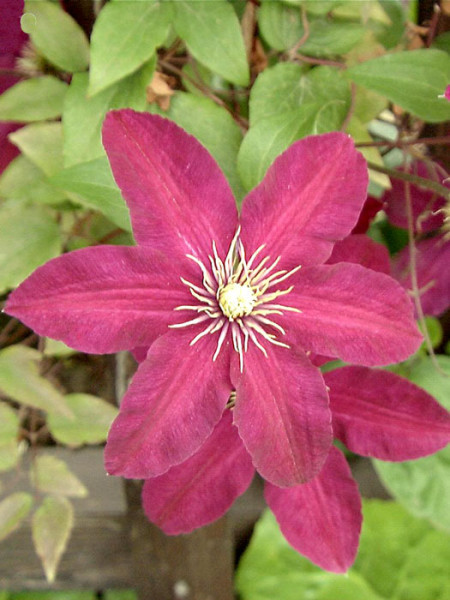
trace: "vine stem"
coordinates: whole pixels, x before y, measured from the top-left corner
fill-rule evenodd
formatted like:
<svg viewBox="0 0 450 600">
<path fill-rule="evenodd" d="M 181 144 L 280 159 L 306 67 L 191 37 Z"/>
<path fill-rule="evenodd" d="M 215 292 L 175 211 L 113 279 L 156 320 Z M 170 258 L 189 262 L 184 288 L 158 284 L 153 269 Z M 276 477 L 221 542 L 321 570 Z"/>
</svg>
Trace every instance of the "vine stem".
<svg viewBox="0 0 450 600">
<path fill-rule="evenodd" d="M 386 146 L 392 148 L 401 148 L 405 146 L 422 144 L 425 145 L 444 145 L 450 143 L 450 136 L 440 136 L 442 137 L 428 138 L 424 138 L 409 140 L 387 141 L 365 142 L 360 142 L 355 144 L 356 147 L 382 147 Z"/>
<path fill-rule="evenodd" d="M 372 170 L 386 174 L 393 178 L 402 180 L 410 184 L 414 184 L 420 187 L 428 189 L 445 198 L 450 201 L 450 189 L 434 181 L 417 176 L 412 174 L 382 166 L 369 161 L 367 166 Z"/>
<path fill-rule="evenodd" d="M 406 205 L 406 211 L 408 227 L 408 243 L 410 267 L 412 294 L 414 303 L 425 342 L 428 351 L 433 364 L 437 371 L 444 374 L 438 363 L 436 358 L 427 327 L 420 297 L 420 293 L 417 274 L 417 250 L 414 238 L 414 219 L 412 206 L 411 191 L 410 187 L 412 183 L 408 180 L 404 180 L 404 184 Z"/>
</svg>

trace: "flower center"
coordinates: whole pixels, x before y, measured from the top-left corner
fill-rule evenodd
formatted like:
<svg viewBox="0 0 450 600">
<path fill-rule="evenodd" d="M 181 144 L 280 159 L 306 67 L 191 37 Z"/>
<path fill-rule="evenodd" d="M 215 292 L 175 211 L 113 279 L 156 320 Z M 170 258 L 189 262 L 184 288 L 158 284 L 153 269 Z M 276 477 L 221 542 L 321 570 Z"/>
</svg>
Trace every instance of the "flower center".
<svg viewBox="0 0 450 600">
<path fill-rule="evenodd" d="M 251 288 L 247 283 L 243 284 L 237 283 L 230 283 L 218 292 L 218 301 L 224 315 L 229 318 L 230 321 L 235 320 L 238 318 L 250 315 L 257 301 L 257 297 Z"/>
<path fill-rule="evenodd" d="M 281 347 L 290 348 L 287 344 L 278 339 L 278 335 L 285 335 L 284 329 L 272 319 L 272 315 L 281 315 L 286 311 L 301 312 L 299 309 L 278 303 L 279 298 L 290 293 L 294 286 L 284 288 L 281 284 L 302 267 L 298 266 L 291 270 L 276 270 L 280 257 L 271 262 L 270 256 L 260 257 L 265 245 L 260 246 L 247 261 L 243 245 L 239 237 L 241 228 L 238 228 L 224 261 L 219 257 L 214 240 L 212 244 L 213 254 L 208 257 L 210 266 L 205 265 L 199 258 L 191 255 L 186 256 L 197 264 L 202 274 L 202 283 L 198 285 L 181 278 L 181 280 L 189 289 L 194 301 L 193 305 L 181 305 L 174 309 L 180 311 L 194 311 L 195 317 L 186 321 L 168 326 L 172 328 L 181 328 L 203 323 L 206 327 L 193 338 L 189 344 L 193 345 L 206 335 L 218 333 L 216 350 L 213 356 L 215 361 L 229 333 L 234 349 L 239 355 L 240 367 L 242 372 L 244 355 L 248 348 L 249 340 L 267 357 L 267 352 L 264 344 L 269 343 Z"/>
</svg>

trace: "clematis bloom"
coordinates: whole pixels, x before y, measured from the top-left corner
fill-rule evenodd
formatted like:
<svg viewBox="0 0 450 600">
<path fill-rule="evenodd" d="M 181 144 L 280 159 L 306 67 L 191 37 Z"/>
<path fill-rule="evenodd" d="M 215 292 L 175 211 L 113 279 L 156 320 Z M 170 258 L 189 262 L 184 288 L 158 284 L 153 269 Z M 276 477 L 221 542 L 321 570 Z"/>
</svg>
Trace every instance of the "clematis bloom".
<svg viewBox="0 0 450 600">
<path fill-rule="evenodd" d="M 438 316 L 445 312 L 450 307 L 450 275 L 448 267 L 450 256 L 450 243 L 446 232 L 448 207 L 444 198 L 438 196 L 431 191 L 411 184 L 410 189 L 414 228 L 417 237 L 416 242 L 416 272 L 422 308 L 425 314 Z M 390 191 L 386 192 L 384 199 L 387 205 L 386 213 L 391 223 L 401 228 L 408 229 L 404 181 L 394 180 Z M 392 262 L 392 275 L 408 290 L 412 289 L 412 277 L 409 250 L 406 246 L 395 256 Z M 409 169 L 421 177 L 437 181 L 446 187 L 450 184 L 447 180 L 442 181 L 443 177 L 440 171 L 433 172 L 427 164 L 418 161 Z"/>
<path fill-rule="evenodd" d="M 421 338 L 413 319 L 412 304 L 401 286 L 385 274 L 350 263 L 325 264 L 336 242 L 348 236 L 357 222 L 366 195 L 367 168 L 348 135 L 335 132 L 297 141 L 273 163 L 262 182 L 244 199 L 240 217 L 227 181 L 206 149 L 172 122 L 153 115 L 121 110 L 108 113 L 102 137 L 115 178 L 129 207 L 137 247 L 104 246 L 78 250 L 53 260 L 38 269 L 11 294 L 5 309 L 41 334 L 56 338 L 83 352 L 105 353 L 148 346 L 148 350 L 121 404 L 120 413 L 110 431 L 105 453 L 106 470 L 111 474 L 144 479 L 158 478 L 195 456 L 203 448 L 223 452 L 250 455 L 234 490 L 243 491 L 254 467 L 275 489 L 285 488 L 303 499 L 338 469 L 346 478 L 344 466 L 336 467 L 336 451 L 331 449 L 333 435 L 327 388 L 320 371 L 308 359 L 310 352 L 369 367 L 402 361 L 418 348 Z"/>
</svg>

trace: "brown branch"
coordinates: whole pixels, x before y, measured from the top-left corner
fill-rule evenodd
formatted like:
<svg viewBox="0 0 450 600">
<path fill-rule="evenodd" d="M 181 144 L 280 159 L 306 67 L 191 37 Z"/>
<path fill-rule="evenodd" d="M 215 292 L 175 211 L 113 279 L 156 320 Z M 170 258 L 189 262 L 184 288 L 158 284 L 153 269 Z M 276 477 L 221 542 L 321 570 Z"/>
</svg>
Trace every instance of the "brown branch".
<svg viewBox="0 0 450 600">
<path fill-rule="evenodd" d="M 226 102 L 212 92 L 206 85 L 201 82 L 197 81 L 187 74 L 170 63 L 160 59 L 159 62 L 160 66 L 178 76 L 182 79 L 186 79 L 188 81 L 214 102 L 226 110 L 238 124 L 244 132 L 248 129 L 248 122 L 240 116 L 234 114 L 230 109 Z"/>
<path fill-rule="evenodd" d="M 309 38 L 310 32 L 309 22 L 307 18 L 306 10 L 303 3 L 300 8 L 301 10 L 301 17 L 303 29 L 304 30 L 303 34 L 293 47 L 288 50 L 287 54 L 290 59 L 294 59 L 297 54 L 297 51 L 307 40 Z"/>
</svg>

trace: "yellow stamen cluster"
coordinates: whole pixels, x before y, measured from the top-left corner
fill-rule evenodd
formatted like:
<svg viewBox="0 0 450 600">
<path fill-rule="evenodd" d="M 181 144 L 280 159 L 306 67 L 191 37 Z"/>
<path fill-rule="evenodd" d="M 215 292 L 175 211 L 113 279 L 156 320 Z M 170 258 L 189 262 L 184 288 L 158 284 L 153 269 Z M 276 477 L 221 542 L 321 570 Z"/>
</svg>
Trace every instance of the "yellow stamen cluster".
<svg viewBox="0 0 450 600">
<path fill-rule="evenodd" d="M 178 306 L 175 310 L 195 311 L 198 316 L 182 323 L 171 325 L 174 329 L 204 323 L 207 327 L 193 338 L 191 346 L 207 334 L 218 333 L 217 347 L 212 360 L 216 360 L 230 329 L 233 346 L 240 358 L 240 369 L 243 370 L 243 358 L 250 340 L 267 356 L 262 340 L 286 348 L 290 347 L 277 339 L 277 335 L 285 335 L 285 330 L 268 316 L 281 315 L 285 311 L 302 312 L 295 308 L 276 303 L 279 297 L 289 294 L 293 288 L 279 289 L 279 285 L 299 270 L 300 265 L 289 271 L 285 270 L 274 271 L 280 260 L 279 256 L 270 266 L 270 257 L 259 258 L 264 246 L 260 246 L 247 262 L 243 245 L 239 238 L 240 227 L 234 236 L 224 262 L 219 257 L 213 241 L 213 256 L 209 255 L 210 269 L 195 256 L 186 255 L 200 267 L 203 278 L 201 287 L 182 278 L 182 282 L 188 287 L 192 296 L 197 300 L 198 304 Z"/>
</svg>

